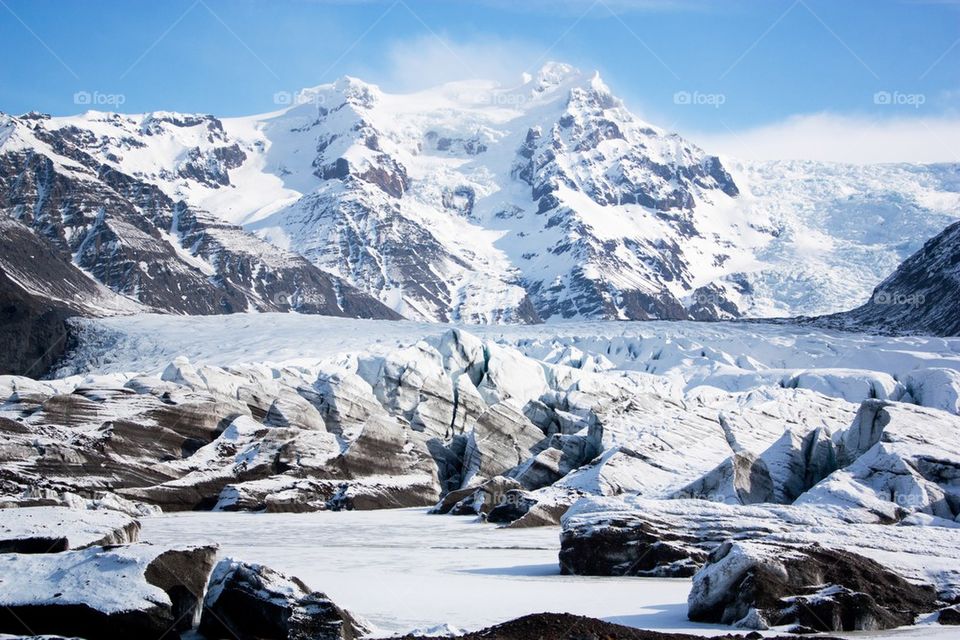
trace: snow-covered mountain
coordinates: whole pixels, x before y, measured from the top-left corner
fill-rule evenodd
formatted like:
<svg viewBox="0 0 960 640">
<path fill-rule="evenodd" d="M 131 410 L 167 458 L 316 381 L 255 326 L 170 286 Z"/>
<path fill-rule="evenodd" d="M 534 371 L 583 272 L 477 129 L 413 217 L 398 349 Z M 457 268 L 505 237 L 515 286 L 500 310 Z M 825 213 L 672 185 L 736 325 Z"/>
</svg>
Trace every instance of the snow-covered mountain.
<svg viewBox="0 0 960 640">
<path fill-rule="evenodd" d="M 901 264 L 891 275 L 878 285 L 867 303 L 851 311 L 816 319 L 821 324 L 862 331 L 886 333 L 915 333 L 950 336 L 960 335 L 960 225 L 958 221 L 924 244 L 922 248 Z"/>
<path fill-rule="evenodd" d="M 401 96 L 349 77 L 299 93 L 285 109 L 263 115 L 228 119 L 170 113 L 127 115 L 97 112 L 62 118 L 9 118 L 0 139 L 0 158 L 23 148 L 42 155 L 79 156 L 100 175 L 124 175 L 151 198 L 180 202 L 209 229 L 225 223 L 241 225 L 279 248 L 280 263 L 298 260 L 295 253 L 410 319 L 480 323 L 519 322 L 567 318 L 712 319 L 828 313 L 857 306 L 900 262 L 960 215 L 960 167 L 904 165 L 850 166 L 807 162 L 745 163 L 711 156 L 683 138 L 654 127 L 632 114 L 598 77 L 554 62 L 512 88 L 481 81 L 460 82 Z M 218 253 L 179 236 L 174 251 L 186 265 Z M 129 297 L 138 285 L 131 279 L 92 274 L 112 289 Z M 244 235 L 229 247 L 254 246 Z M 30 142 L 10 131 L 31 131 Z"/>
<path fill-rule="evenodd" d="M 88 152 L 95 139 L 89 130 L 52 123 L 49 118 L 32 114 L 18 118 L 4 117 L 0 125 L 0 209 L 6 230 L 4 243 L 12 243 L 16 233 L 31 233 L 50 250 L 40 261 L 45 270 L 67 272 L 45 280 L 35 263 L 38 256 L 9 247 L 0 258 L 0 267 L 24 289 L 77 308 L 103 313 L 153 309 L 182 314 L 210 314 L 257 310 L 262 311 L 297 310 L 309 313 L 370 317 L 393 317 L 392 311 L 291 252 L 280 249 L 207 212 L 174 199 L 153 184 L 132 175 Z M 215 179 L 213 168 L 189 164 L 182 170 L 194 179 Z M 215 139 L 220 123 L 209 116 L 196 122 Z M 62 280 L 82 280 L 86 276 L 88 292 L 80 284 L 61 294 Z M 122 144 L 141 149 L 146 145 L 131 135 Z M 153 115 L 139 134 L 150 137 L 150 125 L 161 120 Z"/>
</svg>

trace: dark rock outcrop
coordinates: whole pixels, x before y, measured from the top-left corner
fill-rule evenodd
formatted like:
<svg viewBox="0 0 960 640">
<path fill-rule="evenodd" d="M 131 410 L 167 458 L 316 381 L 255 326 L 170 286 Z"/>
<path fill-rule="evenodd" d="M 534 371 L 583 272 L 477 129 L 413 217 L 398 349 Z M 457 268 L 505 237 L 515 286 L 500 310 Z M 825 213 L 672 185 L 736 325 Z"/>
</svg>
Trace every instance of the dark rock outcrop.
<svg viewBox="0 0 960 640">
<path fill-rule="evenodd" d="M 760 640 L 760 635 L 728 634 L 709 637 L 675 633 L 669 633 L 637 629 L 578 615 L 554 613 L 540 613 L 525 616 L 475 632 L 454 637 L 460 640 L 695 640 Z M 395 640 L 442 640 L 438 637 L 414 636 L 409 635 Z M 789 640 L 783 636 L 768 636 L 766 640 Z M 836 640 L 822 636 L 820 640 Z"/>
<path fill-rule="evenodd" d="M 448 493 L 431 509 L 431 513 L 438 514 L 465 515 L 487 515 L 508 502 L 510 493 L 521 488 L 520 483 L 513 479 L 502 476 L 497 476 L 479 485 L 455 490 Z"/>
<path fill-rule="evenodd" d="M 953 626 L 960 625 L 960 605 L 956 605 L 941 610 L 938 615 L 937 620 L 941 625 L 949 625 Z"/>
<path fill-rule="evenodd" d="M 0 214 L 0 374 L 26 375 L 38 378 L 67 350 L 70 341 L 66 320 L 73 316 L 93 313 L 94 309 L 84 304 L 90 302 L 110 307 L 113 294 L 105 288 L 99 286 L 75 266 L 38 237 L 25 225 Z"/>
<path fill-rule="evenodd" d="M 277 640 L 354 640 L 367 632 L 366 627 L 347 612 L 339 608 L 322 593 L 312 591 L 298 579 L 285 576 L 267 567 L 226 559 L 221 561 L 213 571 L 198 632 L 210 638 L 230 637 L 239 640 L 255 640 L 266 638 Z"/>
<path fill-rule="evenodd" d="M 933 586 L 917 586 L 872 560 L 850 552 L 813 546 L 803 547 L 747 542 L 726 542 L 710 554 L 708 564 L 695 576 L 689 599 L 689 618 L 694 621 L 713 622 L 756 628 L 772 626 L 794 625 L 800 629 L 823 632 L 888 629 L 913 624 L 919 615 L 937 609 L 937 596 Z"/>
</svg>

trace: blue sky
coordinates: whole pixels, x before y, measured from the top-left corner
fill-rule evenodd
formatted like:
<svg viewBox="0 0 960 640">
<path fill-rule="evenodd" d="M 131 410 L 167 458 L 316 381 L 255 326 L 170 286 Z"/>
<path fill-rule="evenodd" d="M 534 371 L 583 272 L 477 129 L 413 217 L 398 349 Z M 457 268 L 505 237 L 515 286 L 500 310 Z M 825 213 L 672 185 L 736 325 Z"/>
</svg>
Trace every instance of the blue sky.
<svg viewBox="0 0 960 640">
<path fill-rule="evenodd" d="M 61 115 L 82 111 L 73 94 L 84 91 L 119 104 L 115 110 L 134 112 L 160 109 L 238 115 L 274 110 L 274 93 L 324 83 L 347 73 L 380 84 L 385 90 L 408 90 L 471 76 L 492 77 L 508 83 L 547 60 L 562 60 L 584 69 L 596 69 L 632 109 L 653 123 L 729 147 L 790 131 L 795 138 L 813 144 L 804 127 L 816 127 L 821 135 L 854 127 L 887 134 L 899 127 L 923 126 L 914 137 L 930 132 L 930 145 L 945 147 L 960 108 L 960 0 L 480 0 L 187 0 L 143 1 L 0 0 L 0 111 L 19 113 L 34 109 Z M 895 142 L 876 138 L 880 151 Z"/>
</svg>

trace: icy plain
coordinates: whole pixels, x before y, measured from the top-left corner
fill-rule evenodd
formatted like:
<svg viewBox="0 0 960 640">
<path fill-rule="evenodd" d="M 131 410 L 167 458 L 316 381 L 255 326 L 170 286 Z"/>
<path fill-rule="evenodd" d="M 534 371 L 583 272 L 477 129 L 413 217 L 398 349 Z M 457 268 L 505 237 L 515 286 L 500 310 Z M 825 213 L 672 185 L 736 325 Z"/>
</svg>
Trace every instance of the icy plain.
<svg viewBox="0 0 960 640">
<path fill-rule="evenodd" d="M 719 411 L 736 444 L 774 461 L 775 447 L 761 454 L 788 424 L 802 433 L 822 423 L 828 432 L 849 427 L 863 400 L 893 401 L 895 415 L 912 416 L 913 404 L 921 417 L 935 413 L 951 430 L 960 409 L 960 338 L 882 337 L 781 324 L 664 322 L 577 322 L 527 326 L 474 326 L 458 328 L 509 348 L 498 351 L 499 363 L 488 372 L 499 387 L 519 392 L 528 385 L 532 358 L 556 379 L 579 379 L 577 392 L 615 398 L 611 390 L 636 384 L 633 412 L 607 419 L 611 451 L 624 438 L 636 447 L 652 446 L 651 433 L 667 446 L 668 477 L 634 476 L 611 464 L 604 477 L 652 497 L 707 472 L 729 454 L 721 434 L 674 443 L 699 432 L 702 411 Z M 448 626 L 473 630 L 525 614 L 546 611 L 579 613 L 644 628 L 710 634 L 730 627 L 698 625 L 686 620 L 690 579 L 562 576 L 558 562 L 559 527 L 501 530 L 470 517 L 432 516 L 419 509 L 294 514 L 190 513 L 144 518 L 143 539 L 161 544 L 217 541 L 223 554 L 265 564 L 294 575 L 377 626 L 383 635 Z M 160 375 L 173 360 L 280 377 L 292 366 L 310 377 L 314 368 L 351 362 L 358 354 L 385 355 L 447 333 L 452 325 L 339 319 L 291 314 L 253 314 L 213 317 L 133 316 L 81 321 L 79 345 L 50 384 L 68 389 L 86 381 L 123 383 L 133 375 Z M 949 638 L 953 632 L 921 621 L 915 628 L 848 636 L 852 638 Z M 556 486 L 605 488 L 588 471 L 571 473 Z M 648 420 L 669 422 L 674 415 L 686 416 L 687 431 L 644 427 Z M 647 408 L 644 393 L 660 398 Z"/>
</svg>

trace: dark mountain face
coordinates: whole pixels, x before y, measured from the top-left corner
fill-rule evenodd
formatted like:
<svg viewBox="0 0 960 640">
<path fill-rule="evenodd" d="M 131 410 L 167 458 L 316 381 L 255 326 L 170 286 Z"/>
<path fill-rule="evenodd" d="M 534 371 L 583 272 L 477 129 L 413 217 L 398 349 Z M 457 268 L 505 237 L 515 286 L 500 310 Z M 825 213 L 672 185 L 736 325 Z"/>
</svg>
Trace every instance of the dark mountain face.
<svg viewBox="0 0 960 640">
<path fill-rule="evenodd" d="M 45 257 L 39 261 L 17 250 L 3 253 L 4 270 L 32 274 L 37 278 L 31 295 L 60 300 L 57 291 L 67 283 L 88 282 L 88 286 L 74 285 L 64 304 L 80 313 L 95 314 L 142 310 L 201 315 L 253 311 L 287 311 L 351 317 L 398 318 L 398 314 L 336 277 L 320 270 L 302 257 L 269 244 L 238 227 L 221 222 L 205 212 L 173 200 L 155 186 L 103 164 L 74 144 L 83 138 L 74 127 L 47 131 L 41 119 L 10 119 L 17 141 L 0 154 L 0 214 L 7 224 L 16 220 L 17 235 L 35 246 L 40 242 Z M 98 283 L 106 286 L 94 295 L 89 289 Z M 66 280 L 60 271 L 70 271 Z M 202 175 L 197 164 L 194 175 Z"/>
<path fill-rule="evenodd" d="M 68 335 L 66 319 L 72 316 L 94 312 L 93 304 L 105 308 L 128 303 L 95 282 L 24 225 L 14 220 L 0 217 L 0 374 L 18 374 L 38 377 L 67 349 Z"/>
<path fill-rule="evenodd" d="M 891 334 L 923 334 L 949 336 L 960 336 L 960 221 L 948 227 L 900 265 L 895 272 L 875 288 L 869 302 L 851 311 L 818 319 L 822 323 L 843 328 Z"/>
</svg>

